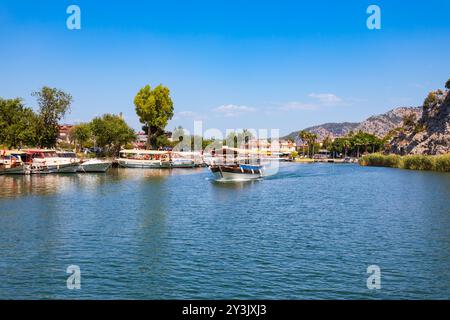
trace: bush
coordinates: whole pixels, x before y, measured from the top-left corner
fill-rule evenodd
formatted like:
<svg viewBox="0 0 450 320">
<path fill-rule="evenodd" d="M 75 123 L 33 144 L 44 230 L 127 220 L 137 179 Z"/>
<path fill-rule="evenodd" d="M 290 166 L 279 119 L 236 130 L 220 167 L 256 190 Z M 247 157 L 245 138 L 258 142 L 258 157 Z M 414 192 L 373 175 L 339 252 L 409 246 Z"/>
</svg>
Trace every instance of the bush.
<svg viewBox="0 0 450 320">
<path fill-rule="evenodd" d="M 384 155 L 377 153 L 372 154 L 363 156 L 360 160 L 360 164 L 364 166 L 374 166 L 391 167 L 395 167 L 393 168 L 399 167 L 400 163 L 401 157 L 397 155 Z"/>
<path fill-rule="evenodd" d="M 375 166 L 399 168 L 413 170 L 429 170 L 443 172 L 450 172 L 450 154 L 441 155 L 437 156 L 423 155 L 411 155 L 400 157 L 402 156 L 394 155 L 370 154 L 372 155 L 366 155 L 361 158 L 359 164 L 365 166 Z"/>
<path fill-rule="evenodd" d="M 433 170 L 434 168 L 434 158 L 430 156 L 420 155 L 409 155 L 402 158 L 403 165 L 402 163 L 402 168 L 412 170 Z"/>
<path fill-rule="evenodd" d="M 445 172 L 450 172 L 450 154 L 445 154 L 447 155 L 443 155 L 437 156 L 435 158 L 435 169 L 436 171 Z"/>
</svg>

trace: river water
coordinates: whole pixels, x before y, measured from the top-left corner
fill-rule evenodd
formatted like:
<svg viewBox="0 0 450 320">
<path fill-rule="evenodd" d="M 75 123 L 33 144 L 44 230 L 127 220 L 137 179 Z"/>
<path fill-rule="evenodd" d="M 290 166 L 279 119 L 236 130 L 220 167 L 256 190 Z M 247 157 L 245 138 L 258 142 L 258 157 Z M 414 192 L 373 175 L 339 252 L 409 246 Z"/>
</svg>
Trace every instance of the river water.
<svg viewBox="0 0 450 320">
<path fill-rule="evenodd" d="M 226 184 L 213 181 L 207 169 L 152 170 L 128 169 L 114 169 L 106 174 L 22 176 L 0 176 L 0 299 L 118 299 L 393 299 L 450 298 L 450 174 L 367 167 L 349 164 L 284 164 L 277 175 L 260 181 Z M 79 266 L 81 274 L 81 289 L 68 290 L 66 283 L 68 265 Z M 381 272 L 381 288 L 369 290 L 366 283 L 368 265 L 377 265 Z"/>
</svg>

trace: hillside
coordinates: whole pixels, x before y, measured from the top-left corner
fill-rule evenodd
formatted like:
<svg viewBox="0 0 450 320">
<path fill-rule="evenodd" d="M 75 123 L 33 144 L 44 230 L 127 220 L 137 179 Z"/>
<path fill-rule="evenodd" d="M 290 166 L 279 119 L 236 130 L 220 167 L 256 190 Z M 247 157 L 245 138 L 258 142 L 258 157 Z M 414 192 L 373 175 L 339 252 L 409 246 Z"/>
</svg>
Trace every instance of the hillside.
<svg viewBox="0 0 450 320">
<path fill-rule="evenodd" d="M 391 110 L 383 114 L 372 116 L 359 123 L 346 122 L 340 123 L 327 123 L 307 128 L 304 129 L 304 130 L 317 134 L 319 140 L 323 140 L 325 137 L 329 136 L 333 138 L 344 136 L 351 131 L 355 131 L 356 132 L 360 130 L 369 133 L 382 137 L 388 133 L 389 131 L 402 125 L 403 117 L 408 114 L 415 114 L 417 118 L 421 117 L 421 107 L 400 107 Z M 286 139 L 295 139 L 300 131 L 295 131 L 284 137 Z"/>
<path fill-rule="evenodd" d="M 402 128 L 398 132 L 391 141 L 391 152 L 398 154 L 430 154 L 432 155 L 450 153 L 450 96 L 449 91 L 444 92 L 439 89 L 428 96 L 424 103 L 422 115 L 416 122 Z"/>
</svg>

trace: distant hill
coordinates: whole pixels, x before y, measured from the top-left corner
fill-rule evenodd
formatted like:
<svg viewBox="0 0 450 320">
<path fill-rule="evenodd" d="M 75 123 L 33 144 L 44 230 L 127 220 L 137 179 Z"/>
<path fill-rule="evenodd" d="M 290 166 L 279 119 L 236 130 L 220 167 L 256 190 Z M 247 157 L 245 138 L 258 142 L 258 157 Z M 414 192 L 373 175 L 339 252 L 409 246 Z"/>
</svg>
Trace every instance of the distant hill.
<svg viewBox="0 0 450 320">
<path fill-rule="evenodd" d="M 360 130 L 381 137 L 385 135 L 391 130 L 401 126 L 405 115 L 413 113 L 417 118 L 421 118 L 422 111 L 422 107 L 399 107 L 382 114 L 372 116 L 359 123 L 348 122 L 338 123 L 327 123 L 306 128 L 304 130 L 317 134 L 319 140 L 323 140 L 325 137 L 329 136 L 333 138 L 339 137 L 347 135 L 351 130 L 356 132 Z M 300 131 L 300 130 L 290 133 L 282 139 L 291 139 L 296 140 Z"/>
</svg>

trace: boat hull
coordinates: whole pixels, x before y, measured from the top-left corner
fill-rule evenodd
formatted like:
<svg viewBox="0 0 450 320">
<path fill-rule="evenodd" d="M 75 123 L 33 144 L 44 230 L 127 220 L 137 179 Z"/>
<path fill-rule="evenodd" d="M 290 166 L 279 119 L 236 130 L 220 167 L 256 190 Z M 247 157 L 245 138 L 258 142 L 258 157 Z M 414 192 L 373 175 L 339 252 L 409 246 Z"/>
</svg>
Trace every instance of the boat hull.
<svg viewBox="0 0 450 320">
<path fill-rule="evenodd" d="M 245 169 L 241 167 L 237 166 L 227 166 L 217 165 L 215 166 L 211 166 L 210 169 L 217 181 L 229 182 L 236 181 L 245 181 L 256 180 L 262 178 L 263 172 L 261 168 L 257 169 Z"/>
<path fill-rule="evenodd" d="M 36 174 L 41 174 L 62 173 L 76 173 L 79 167 L 79 163 L 69 163 L 65 164 L 43 165 L 44 164 L 33 165 L 31 169 L 31 173 Z"/>
<path fill-rule="evenodd" d="M 169 168 L 171 164 L 163 162 L 159 161 L 143 160 L 123 159 L 117 159 L 118 163 L 121 167 L 128 168 Z"/>
<path fill-rule="evenodd" d="M 23 166 L 19 166 L 11 168 L 0 168 L 0 175 L 21 175 L 26 174 L 29 172 L 26 165 L 21 165 Z"/>
<path fill-rule="evenodd" d="M 99 161 L 94 162 L 88 161 L 86 162 L 81 164 L 78 169 L 77 171 L 80 172 L 94 172 L 103 173 L 105 172 L 111 167 L 112 163 L 110 162 L 103 162 Z"/>
</svg>

